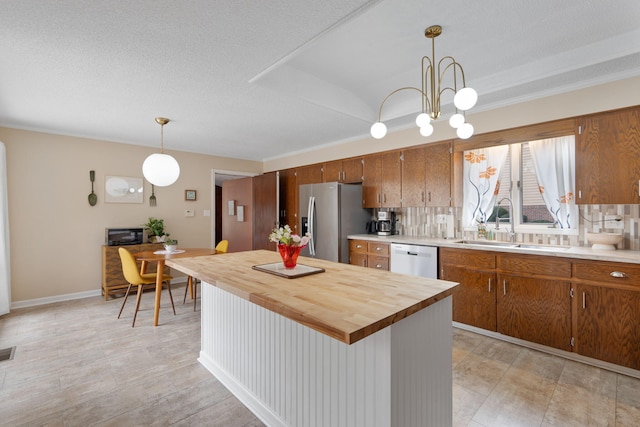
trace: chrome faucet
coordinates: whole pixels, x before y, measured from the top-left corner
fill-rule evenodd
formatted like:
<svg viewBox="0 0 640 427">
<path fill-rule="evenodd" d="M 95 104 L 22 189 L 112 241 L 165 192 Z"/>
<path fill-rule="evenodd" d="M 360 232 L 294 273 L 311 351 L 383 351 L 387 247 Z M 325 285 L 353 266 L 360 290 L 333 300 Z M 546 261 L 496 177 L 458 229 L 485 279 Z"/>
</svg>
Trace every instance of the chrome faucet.
<svg viewBox="0 0 640 427">
<path fill-rule="evenodd" d="M 498 202 L 496 206 L 496 225 L 495 230 L 499 230 L 500 221 L 499 216 L 499 211 L 500 205 L 503 201 L 507 200 L 510 206 L 509 219 L 510 226 L 509 237 L 511 243 L 515 243 L 515 234 L 513 224 L 513 217 L 514 211 L 513 204 L 511 198 L 505 197 Z"/>
</svg>

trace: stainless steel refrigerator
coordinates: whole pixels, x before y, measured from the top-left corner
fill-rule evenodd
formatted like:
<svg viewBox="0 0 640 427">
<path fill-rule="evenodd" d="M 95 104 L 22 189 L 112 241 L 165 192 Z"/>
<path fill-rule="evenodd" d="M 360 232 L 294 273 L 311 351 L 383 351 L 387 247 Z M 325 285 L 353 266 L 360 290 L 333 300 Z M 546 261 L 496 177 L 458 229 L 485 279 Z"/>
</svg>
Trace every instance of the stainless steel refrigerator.
<svg viewBox="0 0 640 427">
<path fill-rule="evenodd" d="M 301 251 L 301 255 L 332 261 L 345 263 L 349 263 L 349 248 L 347 236 L 353 234 L 361 234 L 366 233 L 366 223 L 371 220 L 371 212 L 362 207 L 362 186 L 355 184 L 344 184 L 336 182 L 308 184 L 299 186 L 299 213 L 301 224 L 300 229 L 303 235 L 308 231 L 311 235 L 310 243 Z"/>
</svg>

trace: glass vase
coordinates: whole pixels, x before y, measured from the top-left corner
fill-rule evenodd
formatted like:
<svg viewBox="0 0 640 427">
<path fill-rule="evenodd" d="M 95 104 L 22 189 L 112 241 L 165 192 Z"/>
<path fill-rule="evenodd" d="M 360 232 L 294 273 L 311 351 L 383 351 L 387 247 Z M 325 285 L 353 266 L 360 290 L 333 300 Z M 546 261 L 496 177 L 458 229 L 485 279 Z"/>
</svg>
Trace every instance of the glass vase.
<svg viewBox="0 0 640 427">
<path fill-rule="evenodd" d="M 280 254 L 282 258 L 285 269 L 294 269 L 296 266 L 299 253 L 302 247 L 282 244 L 278 244 L 278 249 Z"/>
</svg>

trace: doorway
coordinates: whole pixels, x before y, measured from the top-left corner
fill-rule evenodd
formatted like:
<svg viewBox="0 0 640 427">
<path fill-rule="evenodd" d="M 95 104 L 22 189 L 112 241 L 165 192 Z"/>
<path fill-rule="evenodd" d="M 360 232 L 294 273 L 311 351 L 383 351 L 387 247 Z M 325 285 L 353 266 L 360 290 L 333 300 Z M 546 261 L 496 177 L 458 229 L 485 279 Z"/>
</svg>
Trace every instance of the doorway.
<svg viewBox="0 0 640 427">
<path fill-rule="evenodd" d="M 222 238 L 221 231 L 221 217 L 223 207 L 220 202 L 221 198 L 221 191 L 222 183 L 229 180 L 237 179 L 256 176 L 256 173 L 248 172 L 228 171 L 224 170 L 212 169 L 212 193 L 211 197 L 212 203 L 211 209 L 212 213 L 211 218 L 211 235 L 212 237 L 211 246 L 213 249 Z"/>
</svg>

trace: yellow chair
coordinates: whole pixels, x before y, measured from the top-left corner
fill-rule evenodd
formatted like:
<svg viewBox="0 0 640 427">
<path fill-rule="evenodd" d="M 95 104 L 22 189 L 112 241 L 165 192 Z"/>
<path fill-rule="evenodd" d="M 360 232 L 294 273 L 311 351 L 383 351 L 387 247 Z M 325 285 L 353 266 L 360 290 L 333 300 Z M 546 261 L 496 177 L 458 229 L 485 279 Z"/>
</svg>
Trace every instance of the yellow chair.
<svg viewBox="0 0 640 427">
<path fill-rule="evenodd" d="M 197 297 L 196 280 L 192 276 L 188 276 L 187 280 L 187 284 L 185 288 L 185 292 L 183 300 L 183 305 L 186 301 L 187 292 L 191 289 L 191 294 L 194 301 L 194 311 L 196 311 L 196 301 Z M 215 248 L 217 254 L 227 253 L 229 244 L 228 240 L 221 240 Z"/>
<path fill-rule="evenodd" d="M 140 273 L 138 266 L 133 255 L 126 249 L 121 247 L 119 250 L 119 254 L 121 259 L 123 274 L 129 284 L 117 319 L 119 319 L 127 300 L 132 286 L 138 286 L 135 311 L 134 313 L 132 327 L 134 327 L 136 318 L 140 303 L 143 287 L 145 285 L 153 285 L 155 288 L 157 273 Z M 173 277 L 169 275 L 163 275 L 162 280 L 167 283 L 167 286 L 174 314 L 176 314 L 173 298 L 171 292 L 170 281 Z"/>
</svg>

